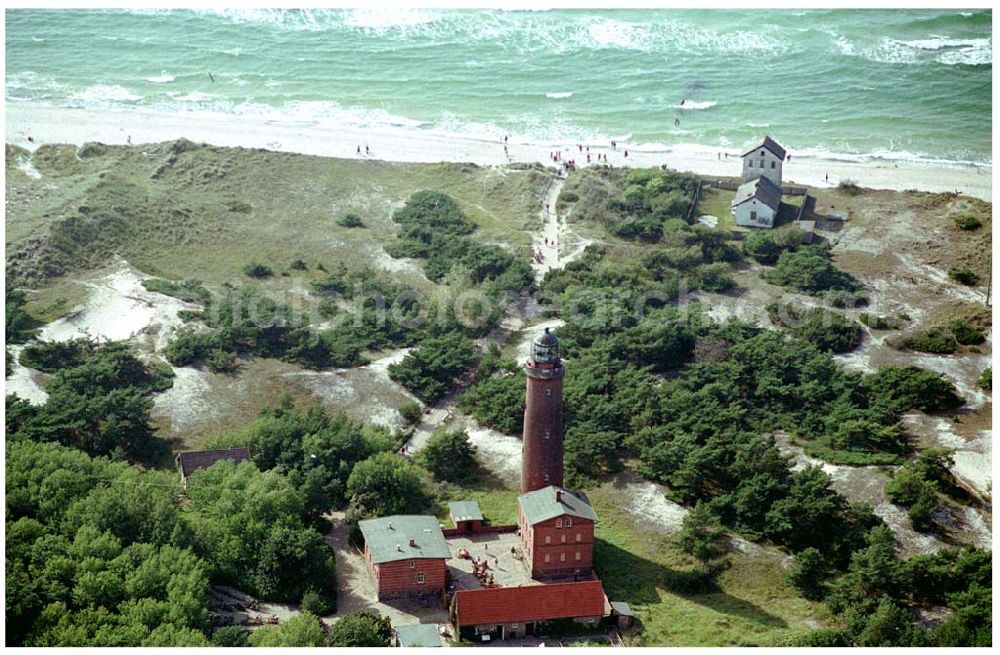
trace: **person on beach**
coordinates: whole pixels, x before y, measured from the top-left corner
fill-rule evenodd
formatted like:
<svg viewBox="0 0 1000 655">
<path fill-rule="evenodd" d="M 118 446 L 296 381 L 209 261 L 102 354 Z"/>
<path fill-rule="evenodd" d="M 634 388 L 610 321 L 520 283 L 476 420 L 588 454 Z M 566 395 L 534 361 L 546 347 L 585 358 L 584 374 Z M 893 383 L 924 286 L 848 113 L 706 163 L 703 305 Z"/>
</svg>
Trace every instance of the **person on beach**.
<svg viewBox="0 0 1000 655">
<path fill-rule="evenodd" d="M 588 151 L 588 153 L 586 155 L 586 159 L 587 163 L 590 163 L 591 161 L 591 156 Z"/>
<path fill-rule="evenodd" d="M 624 157 L 627 158 L 628 158 L 628 149 L 625 149 L 624 152 Z"/>
<path fill-rule="evenodd" d="M 578 144 L 578 150 L 579 152 L 583 152 L 583 148 L 582 144 Z"/>
<path fill-rule="evenodd" d="M 674 121 L 674 125 L 677 126 L 681 125 L 680 124 L 680 121 L 678 117 L 675 117 Z"/>
<path fill-rule="evenodd" d="M 828 173 L 826 174 L 825 175 L 825 182 L 829 183 L 829 177 Z"/>
<path fill-rule="evenodd" d="M 127 144 L 130 145 L 132 144 L 131 134 L 128 134 L 127 139 Z"/>
<path fill-rule="evenodd" d="M 368 145 L 366 143 L 365 146 L 365 154 L 368 155 L 370 154 L 370 150 Z"/>
<path fill-rule="evenodd" d="M 616 149 L 617 144 L 615 140 L 613 140 L 612 139 L 611 144 L 613 150 Z"/>
<path fill-rule="evenodd" d="M 356 154 L 360 156 L 361 154 L 361 147 L 359 144 L 356 149 Z"/>
</svg>

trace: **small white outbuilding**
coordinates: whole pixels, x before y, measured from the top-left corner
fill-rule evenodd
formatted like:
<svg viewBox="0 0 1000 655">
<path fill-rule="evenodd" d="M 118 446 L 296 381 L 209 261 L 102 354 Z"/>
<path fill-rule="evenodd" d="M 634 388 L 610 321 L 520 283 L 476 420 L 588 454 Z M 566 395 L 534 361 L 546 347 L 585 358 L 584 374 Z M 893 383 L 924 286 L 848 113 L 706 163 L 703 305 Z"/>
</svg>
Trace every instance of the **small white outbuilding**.
<svg viewBox="0 0 1000 655">
<path fill-rule="evenodd" d="M 774 220 L 780 206 L 782 192 L 781 188 L 766 177 L 759 177 L 738 187 L 732 205 L 732 211 L 736 224 L 743 227 L 771 228 L 774 224 Z"/>
</svg>

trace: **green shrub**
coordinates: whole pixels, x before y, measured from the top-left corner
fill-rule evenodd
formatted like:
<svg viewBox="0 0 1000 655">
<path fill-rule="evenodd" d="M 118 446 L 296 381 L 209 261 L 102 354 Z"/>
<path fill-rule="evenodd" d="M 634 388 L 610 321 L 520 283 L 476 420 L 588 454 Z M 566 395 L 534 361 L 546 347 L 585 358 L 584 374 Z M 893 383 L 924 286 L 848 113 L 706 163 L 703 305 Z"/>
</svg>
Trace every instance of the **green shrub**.
<svg viewBox="0 0 1000 655">
<path fill-rule="evenodd" d="M 992 388 L 992 368 L 987 366 L 983 371 L 977 381 L 978 386 L 986 390 L 990 391 Z"/>
<path fill-rule="evenodd" d="M 837 189 L 851 196 L 856 196 L 863 192 L 862 186 L 861 188 L 854 179 L 845 179 L 838 182 Z"/>
<path fill-rule="evenodd" d="M 422 415 L 422 409 L 419 403 L 415 401 L 405 401 L 399 408 L 399 413 L 406 424 L 411 425 L 418 423 Z"/>
<path fill-rule="evenodd" d="M 912 350 L 936 354 L 954 354 L 958 349 L 958 343 L 951 330 L 939 326 L 925 331 L 908 336 L 901 342 L 905 347 Z"/>
<path fill-rule="evenodd" d="M 322 594 L 314 590 L 309 589 L 303 596 L 300 605 L 300 610 L 304 612 L 309 612 L 318 616 L 327 616 L 336 612 L 336 595 L 330 593 Z"/>
<path fill-rule="evenodd" d="M 353 213 L 348 213 L 337 220 L 337 224 L 342 227 L 351 228 L 359 228 L 364 227 L 364 224 L 360 217 Z"/>
<path fill-rule="evenodd" d="M 974 345 L 983 343 L 985 340 L 983 333 L 972 325 L 966 319 L 957 319 L 951 322 L 949 326 L 957 342 L 962 345 Z"/>
<path fill-rule="evenodd" d="M 474 343 L 470 340 L 457 332 L 425 339 L 416 350 L 410 352 L 400 363 L 389 365 L 389 377 L 404 386 L 426 403 L 432 403 L 445 394 L 451 386 L 454 379 L 471 365 L 475 358 Z"/>
<path fill-rule="evenodd" d="M 197 280 L 188 280 L 180 283 L 158 278 L 150 278 L 142 281 L 143 286 L 149 291 L 174 297 L 189 303 L 206 303 L 210 298 L 210 292 Z"/>
<path fill-rule="evenodd" d="M 234 352 L 229 352 L 219 349 L 212 349 L 205 358 L 205 365 L 211 371 L 217 373 L 235 373 L 239 368 L 238 359 Z"/>
<path fill-rule="evenodd" d="M 768 265 L 775 264 L 782 252 L 797 250 L 804 242 L 804 233 L 795 226 L 770 230 L 762 230 L 751 232 L 743 242 L 744 252 L 760 263 Z"/>
<path fill-rule="evenodd" d="M 837 353 L 847 352 L 854 349 L 860 344 L 863 334 L 859 325 L 849 320 L 842 314 L 818 308 L 800 310 L 789 304 L 782 305 L 773 303 L 766 307 L 772 321 L 788 329 L 790 333 L 796 337 L 814 344 L 821 350 Z"/>
<path fill-rule="evenodd" d="M 288 266 L 292 270 L 299 270 L 303 271 L 308 270 L 308 266 L 306 262 L 300 259 L 296 259 Z"/>
<path fill-rule="evenodd" d="M 232 201 L 226 204 L 230 212 L 247 214 L 252 211 L 252 205 L 246 202 L 242 201 Z"/>
<path fill-rule="evenodd" d="M 243 271 L 246 276 L 260 279 L 274 276 L 273 275 L 273 270 L 269 267 L 263 264 L 252 262 L 244 267 Z"/>
<path fill-rule="evenodd" d="M 978 284 L 979 280 L 979 276 L 974 272 L 966 267 L 958 267 L 952 268 L 948 271 L 948 276 L 961 284 L 968 286 L 974 286 Z"/>
<path fill-rule="evenodd" d="M 883 317 L 865 312 L 859 314 L 858 319 L 861 323 L 872 329 L 882 330 L 893 329 L 898 329 L 900 325 L 898 320 L 891 317 Z"/>
<path fill-rule="evenodd" d="M 980 228 L 982 225 L 981 221 L 975 216 L 970 214 L 961 214 L 954 217 L 954 221 L 957 227 L 963 230 L 971 231 Z"/>
<path fill-rule="evenodd" d="M 835 268 L 829 258 L 829 249 L 823 246 L 812 245 L 803 247 L 796 251 L 786 251 L 781 253 L 774 269 L 762 273 L 765 280 L 779 286 L 789 287 L 815 295 L 831 290 L 858 291 L 861 287 L 852 276 Z"/>
<path fill-rule="evenodd" d="M 840 290 L 832 290 L 826 292 L 823 297 L 827 304 L 832 307 L 847 309 L 853 309 L 861 307 L 866 307 L 869 303 L 867 294 L 863 292 Z"/>
<path fill-rule="evenodd" d="M 956 394 L 954 385 L 938 373 L 911 366 L 904 367 L 886 367 L 864 378 L 862 386 L 869 398 L 869 404 L 891 414 L 898 415 L 913 409 L 929 412 L 956 409 L 964 401 Z"/>
<path fill-rule="evenodd" d="M 579 195 L 572 191 L 563 191 L 559 197 L 559 202 L 569 203 L 573 203 L 579 201 Z"/>
<path fill-rule="evenodd" d="M 805 598 L 812 600 L 821 599 L 825 594 L 824 581 L 830 576 L 831 572 L 821 553 L 817 549 L 810 547 L 795 554 L 795 566 L 786 578 L 791 585 L 800 591 Z"/>
<path fill-rule="evenodd" d="M 437 479 L 450 482 L 456 482 L 474 478 L 477 469 L 476 448 L 470 441 L 467 434 L 462 430 L 439 431 L 431 436 L 423 450 L 419 453 L 418 458 L 419 463 L 429 470 Z"/>
</svg>

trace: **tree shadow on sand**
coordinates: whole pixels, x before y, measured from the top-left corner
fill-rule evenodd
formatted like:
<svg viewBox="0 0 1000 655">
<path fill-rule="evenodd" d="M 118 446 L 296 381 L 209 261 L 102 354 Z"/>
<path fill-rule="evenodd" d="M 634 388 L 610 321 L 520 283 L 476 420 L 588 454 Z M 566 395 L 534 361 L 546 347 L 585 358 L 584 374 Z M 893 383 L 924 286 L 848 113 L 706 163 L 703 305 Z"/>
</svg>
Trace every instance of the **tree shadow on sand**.
<svg viewBox="0 0 1000 655">
<path fill-rule="evenodd" d="M 602 539 L 595 539 L 595 566 L 610 599 L 637 605 L 650 605 L 660 603 L 660 590 L 675 594 L 720 613 L 739 617 L 763 626 L 775 628 L 787 628 L 786 621 L 745 600 L 730 595 L 721 589 L 712 577 L 699 570 L 685 571 L 671 569 L 624 550 Z"/>
</svg>

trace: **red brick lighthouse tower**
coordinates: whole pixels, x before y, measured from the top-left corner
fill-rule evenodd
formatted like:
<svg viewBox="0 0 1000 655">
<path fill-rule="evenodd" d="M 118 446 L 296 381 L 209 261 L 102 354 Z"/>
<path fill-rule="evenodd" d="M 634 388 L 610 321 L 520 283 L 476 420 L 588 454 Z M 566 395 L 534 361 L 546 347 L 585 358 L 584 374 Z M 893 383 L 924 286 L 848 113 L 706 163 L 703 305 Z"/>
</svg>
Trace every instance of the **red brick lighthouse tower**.
<svg viewBox="0 0 1000 655">
<path fill-rule="evenodd" d="M 525 367 L 527 379 L 523 434 L 521 488 L 522 494 L 553 485 L 563 487 L 563 385 L 564 367 L 559 355 L 559 344 L 557 338 L 546 328 L 544 333 L 532 343 L 531 356 Z"/>
</svg>

